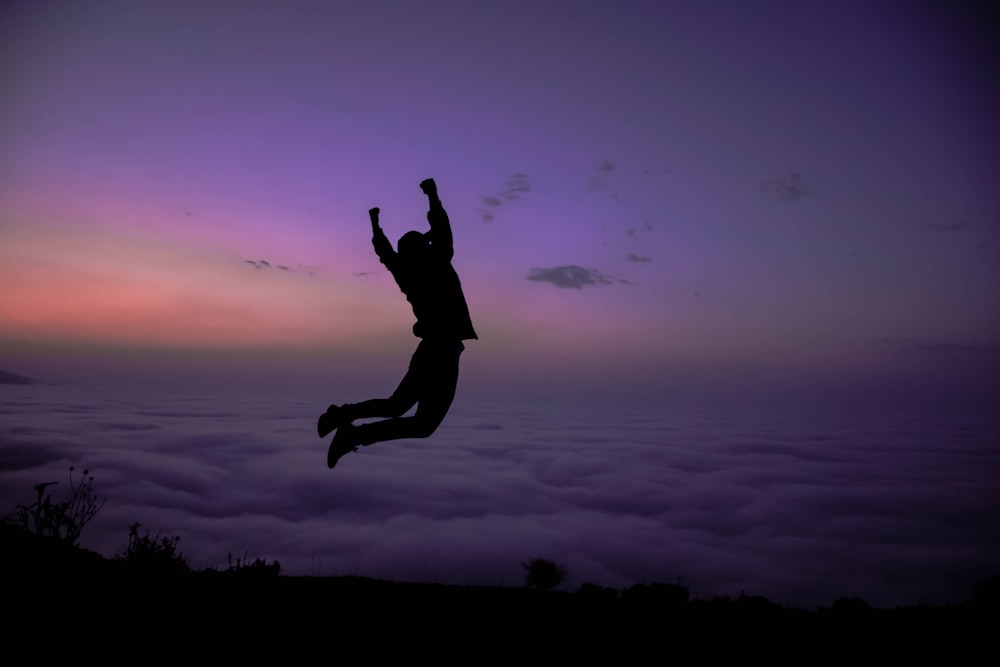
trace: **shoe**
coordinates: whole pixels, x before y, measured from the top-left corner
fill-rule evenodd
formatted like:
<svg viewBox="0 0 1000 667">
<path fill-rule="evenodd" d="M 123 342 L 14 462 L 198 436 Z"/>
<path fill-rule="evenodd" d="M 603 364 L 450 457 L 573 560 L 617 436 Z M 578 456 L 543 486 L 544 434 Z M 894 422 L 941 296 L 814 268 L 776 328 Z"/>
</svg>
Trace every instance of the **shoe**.
<svg viewBox="0 0 1000 667">
<path fill-rule="evenodd" d="M 352 452 L 356 452 L 359 444 L 357 440 L 356 427 L 351 424 L 345 424 L 338 429 L 337 433 L 332 440 L 328 449 L 327 462 L 329 468 L 333 469 L 341 457 L 346 454 Z"/>
<path fill-rule="evenodd" d="M 320 438 L 324 438 L 330 433 L 342 425 L 343 410 L 340 406 L 334 405 L 330 405 L 327 411 L 320 415 L 317 424 L 317 432 Z"/>
</svg>

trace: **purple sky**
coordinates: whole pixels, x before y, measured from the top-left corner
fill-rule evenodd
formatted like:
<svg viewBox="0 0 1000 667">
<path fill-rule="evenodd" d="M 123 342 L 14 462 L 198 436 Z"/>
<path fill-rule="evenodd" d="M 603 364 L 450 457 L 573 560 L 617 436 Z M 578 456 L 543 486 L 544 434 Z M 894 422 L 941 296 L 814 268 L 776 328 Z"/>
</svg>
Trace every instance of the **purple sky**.
<svg viewBox="0 0 1000 667">
<path fill-rule="evenodd" d="M 5 91 L 0 136 L 0 361 L 9 371 L 58 380 L 77 374 L 170 371 L 193 378 L 259 370 L 291 381 L 374 369 L 397 375 L 413 347 L 409 306 L 372 253 L 366 210 L 378 204 L 390 238 L 425 225 L 421 178 L 435 177 L 455 226 L 456 258 L 481 340 L 470 345 L 463 377 L 470 390 L 543 383 L 553 393 L 587 387 L 674 389 L 696 382 L 719 386 L 750 377 L 787 386 L 857 379 L 980 389 L 999 364 L 997 131 L 1000 108 L 991 76 L 995 53 L 978 18 L 918 3 L 627 3 L 627 10 L 611 3 L 103 2 L 81 4 L 13 2 L 0 9 L 0 86 Z"/>
<path fill-rule="evenodd" d="M 322 570 L 399 574 L 399 556 L 418 552 L 429 579 L 457 567 L 434 550 L 472 564 L 476 535 L 503 535 L 482 566 L 490 576 L 543 546 L 568 559 L 577 576 L 619 585 L 689 573 L 707 591 L 738 594 L 739 588 L 820 601 L 851 583 L 882 602 L 956 593 L 927 572 L 958 582 L 996 553 L 995 500 L 987 499 L 997 422 L 909 422 L 887 408 L 993 408 L 1000 388 L 1000 144 L 997 52 L 986 15 L 931 2 L 304 2 L 93 1 L 85 3 L 5 1 L 0 12 L 0 369 L 55 383 L 156 384 L 182 388 L 176 414 L 96 401 L 49 420 L 42 393 L 12 408 L 3 443 L 3 501 L 73 461 L 98 470 L 101 491 L 113 499 L 93 540 L 138 519 L 156 530 L 180 526 L 210 566 L 250 534 L 259 556 L 337 554 Z M 426 225 L 421 179 L 435 177 L 454 226 L 456 260 L 480 340 L 467 343 L 456 406 L 435 439 L 368 449 L 331 478 L 312 430 L 317 407 L 386 394 L 397 384 L 415 345 L 410 306 L 372 252 L 367 210 L 378 205 L 390 239 Z M 746 406 L 864 407 L 850 428 L 810 420 L 810 412 L 763 427 L 746 421 L 670 424 L 679 409 L 714 411 L 736 397 Z M 257 411 L 222 390 L 217 405 L 194 397 L 226 385 L 307 400 L 266 408 L 280 415 L 260 430 L 239 420 Z M 220 533 L 218 517 L 246 516 Z M 584 544 L 597 533 L 620 546 Z"/>
</svg>

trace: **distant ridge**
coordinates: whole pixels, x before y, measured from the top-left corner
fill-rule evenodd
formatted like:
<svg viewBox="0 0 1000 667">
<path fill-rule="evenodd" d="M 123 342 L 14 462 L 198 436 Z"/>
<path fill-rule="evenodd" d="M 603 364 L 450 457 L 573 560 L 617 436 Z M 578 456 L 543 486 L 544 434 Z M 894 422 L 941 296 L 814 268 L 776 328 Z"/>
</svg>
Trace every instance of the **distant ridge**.
<svg viewBox="0 0 1000 667">
<path fill-rule="evenodd" d="M 0 370 L 0 384 L 33 384 L 36 382 L 29 378 L 4 371 Z"/>
</svg>

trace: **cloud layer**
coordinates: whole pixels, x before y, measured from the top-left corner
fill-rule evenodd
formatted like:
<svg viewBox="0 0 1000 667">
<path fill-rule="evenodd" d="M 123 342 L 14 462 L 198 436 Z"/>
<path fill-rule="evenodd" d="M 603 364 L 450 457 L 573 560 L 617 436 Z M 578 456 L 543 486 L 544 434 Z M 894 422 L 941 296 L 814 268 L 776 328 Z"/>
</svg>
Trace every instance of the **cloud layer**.
<svg viewBox="0 0 1000 667">
<path fill-rule="evenodd" d="M 615 587 L 687 577 L 696 596 L 760 594 L 782 603 L 811 606 L 854 594 L 881 606 L 961 599 L 1000 562 L 1000 503 L 995 492 L 997 422 L 879 415 L 860 422 L 856 415 L 699 412 L 634 413 L 613 406 L 602 412 L 458 404 L 434 438 L 378 444 L 344 458 L 333 473 L 325 468 L 325 444 L 314 435 L 315 413 L 333 397 L 205 396 L 86 391 L 41 385 L 5 388 L 0 429 L 0 503 L 8 509 L 28 499 L 36 482 L 58 479 L 57 494 L 67 490 L 67 466 L 88 467 L 107 505 L 84 533 L 83 545 L 111 556 L 125 548 L 128 524 L 137 520 L 154 532 L 181 536 L 180 547 L 195 567 L 224 566 L 228 552 L 279 560 L 287 574 L 355 575 L 453 583 L 521 585 L 520 561 L 535 557 L 551 558 L 568 567 L 571 588 L 587 581 Z"/>
</svg>

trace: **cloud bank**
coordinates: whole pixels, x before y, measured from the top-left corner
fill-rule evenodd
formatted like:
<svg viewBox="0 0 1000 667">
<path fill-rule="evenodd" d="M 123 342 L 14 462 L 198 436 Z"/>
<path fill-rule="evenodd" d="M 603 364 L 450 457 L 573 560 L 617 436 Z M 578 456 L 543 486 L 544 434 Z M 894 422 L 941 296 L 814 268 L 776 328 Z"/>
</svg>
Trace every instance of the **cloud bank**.
<svg viewBox="0 0 1000 667">
<path fill-rule="evenodd" d="M 108 502 L 84 533 L 82 545 L 110 556 L 124 550 L 130 522 L 181 538 L 179 546 L 194 567 L 224 566 L 229 552 L 280 561 L 286 574 L 350 575 L 463 584 L 522 585 L 521 562 L 537 556 L 566 565 L 571 588 L 587 582 L 620 588 L 636 583 L 688 578 L 695 596 L 760 594 L 787 605 L 825 605 L 842 596 L 858 596 L 880 606 L 966 598 L 980 577 L 992 575 L 1000 558 L 1000 507 L 993 474 L 999 464 L 997 420 L 944 420 L 928 413 L 901 420 L 889 416 L 741 413 L 667 410 L 638 413 L 608 404 L 605 411 L 503 407 L 491 403 L 458 405 L 433 438 L 376 444 L 344 458 L 333 473 L 325 467 L 325 443 L 314 436 L 315 416 L 326 404 L 317 397 L 118 393 L 35 385 L 6 387 L 0 411 L 0 506 L 11 508 L 31 497 L 33 483 L 53 479 L 62 493 L 69 465 L 92 470 L 95 490 Z"/>
</svg>

